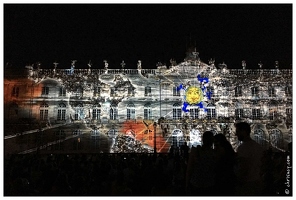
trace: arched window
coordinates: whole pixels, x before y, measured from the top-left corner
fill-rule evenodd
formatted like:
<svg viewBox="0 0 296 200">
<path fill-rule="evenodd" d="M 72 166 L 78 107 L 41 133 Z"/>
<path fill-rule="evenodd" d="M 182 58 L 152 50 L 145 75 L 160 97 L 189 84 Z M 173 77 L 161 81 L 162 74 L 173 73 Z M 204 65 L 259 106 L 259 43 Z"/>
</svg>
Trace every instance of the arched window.
<svg viewBox="0 0 296 200">
<path fill-rule="evenodd" d="M 118 103 L 112 102 L 110 106 L 110 114 L 109 112 L 110 116 L 110 120 L 116 120 L 118 116 L 118 108 L 117 104 Z"/>
<path fill-rule="evenodd" d="M 133 103 L 129 103 L 127 106 L 127 120 L 135 119 L 135 107 Z"/>
<path fill-rule="evenodd" d="M 151 87 L 150 86 L 146 86 L 145 89 L 145 96 L 151 96 Z"/>
<path fill-rule="evenodd" d="M 253 139 L 259 144 L 263 146 L 265 143 L 265 138 L 266 140 L 264 132 L 262 129 L 256 129 L 254 132 Z"/>
<path fill-rule="evenodd" d="M 57 119 L 58 120 L 65 120 L 66 112 L 66 105 L 64 103 L 60 103 L 58 108 Z"/>
<path fill-rule="evenodd" d="M 210 119 L 216 118 L 216 108 L 214 104 L 208 104 L 207 107 L 207 118 Z"/>
<path fill-rule="evenodd" d="M 279 147 L 281 145 L 283 137 L 281 131 L 277 129 L 272 129 L 270 133 L 269 138 L 271 145 L 274 146 Z"/>
<path fill-rule="evenodd" d="M 40 113 L 39 117 L 40 115 L 40 120 L 44 121 L 48 120 L 48 107 L 49 107 L 47 103 L 43 102 L 40 106 Z"/>
<path fill-rule="evenodd" d="M 97 120 L 101 119 L 100 118 L 101 113 L 101 109 L 100 106 L 101 108 L 100 104 L 96 104 L 93 108 L 92 113 L 92 119 Z"/>
<path fill-rule="evenodd" d="M 151 104 L 150 103 L 146 103 L 144 106 L 144 120 L 147 120 L 152 119 Z"/>
<path fill-rule="evenodd" d="M 176 120 L 181 119 L 181 104 L 180 103 L 176 103 L 174 104 L 173 105 L 173 119 Z"/>
</svg>

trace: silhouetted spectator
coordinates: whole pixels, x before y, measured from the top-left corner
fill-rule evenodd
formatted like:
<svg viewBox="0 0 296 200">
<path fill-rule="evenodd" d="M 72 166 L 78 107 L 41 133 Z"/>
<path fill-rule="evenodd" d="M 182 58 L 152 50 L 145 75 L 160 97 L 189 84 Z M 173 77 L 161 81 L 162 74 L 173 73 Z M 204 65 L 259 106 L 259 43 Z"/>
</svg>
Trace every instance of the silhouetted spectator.
<svg viewBox="0 0 296 200">
<path fill-rule="evenodd" d="M 216 183 L 215 191 L 216 189 L 216 194 L 221 195 L 230 195 L 234 194 L 235 182 L 234 166 L 235 160 L 235 153 L 231 145 L 224 135 L 222 134 L 216 134 L 214 137 L 214 148 L 216 155 L 217 160 L 216 171 Z"/>
<path fill-rule="evenodd" d="M 263 148 L 250 137 L 251 129 L 249 124 L 245 122 L 240 122 L 235 125 L 236 129 L 236 135 L 239 141 L 242 141 L 242 144 L 238 147 L 237 152 L 237 161 L 235 170 L 237 178 L 238 183 L 237 188 L 237 195 L 260 195 L 262 191 L 261 169 L 263 152 Z"/>
<path fill-rule="evenodd" d="M 203 134 L 202 141 L 203 142 L 202 146 L 192 147 L 189 157 L 186 176 L 186 188 L 189 195 L 214 195 L 215 176 L 215 172 L 216 160 L 214 149 L 212 148 L 214 139 L 212 131 L 207 131 Z"/>
</svg>

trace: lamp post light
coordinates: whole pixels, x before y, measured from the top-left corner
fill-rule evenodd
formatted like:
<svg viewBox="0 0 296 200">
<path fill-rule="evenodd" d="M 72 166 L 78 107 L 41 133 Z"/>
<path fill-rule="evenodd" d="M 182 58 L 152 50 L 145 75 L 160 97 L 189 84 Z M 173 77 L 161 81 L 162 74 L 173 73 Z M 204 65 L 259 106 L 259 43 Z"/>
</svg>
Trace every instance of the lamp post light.
<svg viewBox="0 0 296 200">
<path fill-rule="evenodd" d="M 156 130 L 157 124 L 155 121 L 153 125 L 154 127 L 154 153 L 156 156 L 157 151 L 156 153 Z"/>
</svg>

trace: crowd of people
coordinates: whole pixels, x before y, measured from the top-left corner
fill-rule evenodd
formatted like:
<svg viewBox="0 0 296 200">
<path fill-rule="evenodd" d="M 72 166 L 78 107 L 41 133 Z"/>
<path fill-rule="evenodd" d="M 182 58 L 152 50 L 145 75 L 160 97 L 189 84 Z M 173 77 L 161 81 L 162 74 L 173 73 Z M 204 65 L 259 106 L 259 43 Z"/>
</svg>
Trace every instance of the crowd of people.
<svg viewBox="0 0 296 200">
<path fill-rule="evenodd" d="M 236 128 L 236 135 L 242 143 L 235 152 L 223 134 L 214 134 L 209 131 L 204 133 L 202 139 L 202 145 L 179 151 L 171 151 L 166 154 L 151 154 L 147 153 L 135 154 L 108 154 L 104 153 L 98 154 L 55 154 L 40 154 L 10 155 L 4 158 L 4 196 L 268 196 L 285 195 L 286 165 L 287 156 L 291 156 L 291 152 L 277 152 L 270 150 L 263 150 L 260 145 L 251 139 L 249 125 L 245 123 L 237 123 Z"/>
</svg>

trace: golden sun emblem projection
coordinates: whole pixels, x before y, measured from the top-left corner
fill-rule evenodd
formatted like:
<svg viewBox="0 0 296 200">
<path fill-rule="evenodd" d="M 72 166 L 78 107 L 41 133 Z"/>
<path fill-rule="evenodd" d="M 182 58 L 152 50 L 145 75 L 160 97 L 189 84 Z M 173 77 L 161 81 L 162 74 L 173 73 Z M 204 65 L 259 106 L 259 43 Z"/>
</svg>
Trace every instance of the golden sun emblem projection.
<svg viewBox="0 0 296 200">
<path fill-rule="evenodd" d="M 191 86 L 186 90 L 185 95 L 185 99 L 187 103 L 192 104 L 197 104 L 202 101 L 203 97 L 203 94 L 201 89 L 195 86 Z"/>
</svg>

